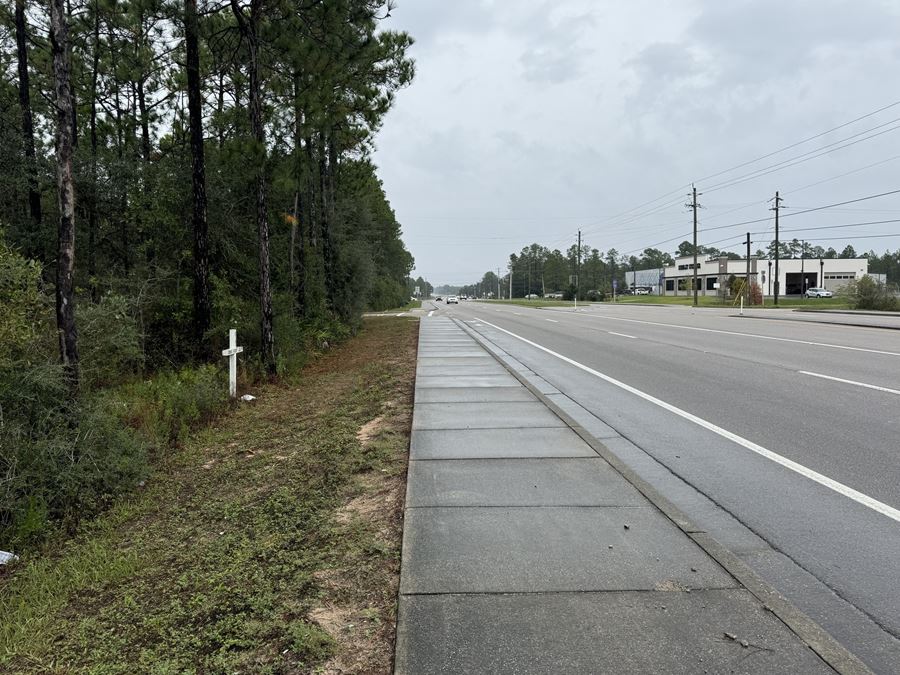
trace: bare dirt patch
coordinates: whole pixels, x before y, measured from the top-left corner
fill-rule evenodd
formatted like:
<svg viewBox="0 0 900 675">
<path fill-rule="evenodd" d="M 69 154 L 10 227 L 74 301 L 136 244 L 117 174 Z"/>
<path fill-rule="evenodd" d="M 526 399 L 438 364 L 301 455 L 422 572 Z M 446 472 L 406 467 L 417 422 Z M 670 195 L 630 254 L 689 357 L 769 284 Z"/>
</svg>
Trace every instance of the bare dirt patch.
<svg viewBox="0 0 900 675">
<path fill-rule="evenodd" d="M 363 445 L 367 445 L 377 436 L 384 421 L 384 416 L 378 416 L 365 424 L 359 429 L 356 435 L 359 442 Z"/>
</svg>

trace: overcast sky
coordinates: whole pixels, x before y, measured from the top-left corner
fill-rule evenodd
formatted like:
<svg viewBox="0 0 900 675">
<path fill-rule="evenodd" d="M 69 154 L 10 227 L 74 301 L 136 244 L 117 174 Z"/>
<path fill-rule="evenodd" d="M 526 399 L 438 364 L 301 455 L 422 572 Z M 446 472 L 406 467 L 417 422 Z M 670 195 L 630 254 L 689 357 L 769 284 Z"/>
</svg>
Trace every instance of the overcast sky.
<svg viewBox="0 0 900 675">
<path fill-rule="evenodd" d="M 780 189 L 788 212 L 900 189 L 900 113 L 900 104 L 786 151 L 721 175 L 713 175 L 900 101 L 900 4 L 892 0 L 515 0 L 399 0 L 387 26 L 413 34 L 417 76 L 411 87 L 401 92 L 377 139 L 376 162 L 419 273 L 434 284 L 476 282 L 486 270 L 506 266 L 509 254 L 534 241 L 563 250 L 573 243 L 579 227 L 591 247 L 635 254 L 649 245 L 672 252 L 691 229 L 691 215 L 683 206 L 692 180 L 702 193 L 700 243 L 742 250 L 736 243 L 753 230 L 754 251 L 772 239 L 770 223 L 721 227 L 770 216 L 768 200 Z M 789 232 L 796 229 L 900 218 L 900 194 L 782 220 L 783 238 L 804 238 L 823 247 L 853 244 L 858 251 L 900 248 L 900 223 Z M 729 187 L 715 185 L 776 164 L 887 130 L 877 137 Z"/>
</svg>

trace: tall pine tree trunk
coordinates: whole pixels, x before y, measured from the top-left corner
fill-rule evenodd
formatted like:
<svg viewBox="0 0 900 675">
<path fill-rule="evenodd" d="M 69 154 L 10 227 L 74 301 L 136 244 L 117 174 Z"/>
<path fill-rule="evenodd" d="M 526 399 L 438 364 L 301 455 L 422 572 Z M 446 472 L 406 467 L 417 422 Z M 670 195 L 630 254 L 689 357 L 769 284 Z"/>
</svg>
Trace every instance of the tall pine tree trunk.
<svg viewBox="0 0 900 675">
<path fill-rule="evenodd" d="M 334 309 L 333 256 L 333 249 L 331 216 L 333 212 L 329 185 L 328 166 L 326 154 L 326 145 L 324 133 L 320 132 L 318 139 L 318 172 L 320 197 L 319 210 L 322 245 L 322 253 L 324 268 L 326 298 L 329 309 Z"/>
<path fill-rule="evenodd" d="M 131 266 L 129 228 L 127 217 L 127 183 L 124 156 L 124 132 L 123 111 L 121 103 L 120 83 L 115 81 L 114 101 L 116 117 L 116 126 L 118 173 L 117 180 L 119 184 L 118 189 L 119 202 L 118 209 L 118 214 L 121 255 L 122 264 L 125 275 L 130 272 Z M 111 49 L 113 72 L 117 69 L 116 49 Z"/>
<path fill-rule="evenodd" d="M 92 56 L 90 116 L 89 122 L 90 134 L 90 195 L 88 207 L 88 241 L 87 264 L 92 302 L 98 302 L 99 293 L 96 282 L 96 243 L 99 196 L 97 162 L 98 139 L 97 132 L 97 96 L 99 73 L 100 49 L 100 26 L 99 3 L 95 0 L 93 4 L 94 19 L 93 34 L 93 52 Z"/>
<path fill-rule="evenodd" d="M 201 85 L 199 59 L 198 22 L 196 0 L 185 0 L 185 29 L 190 140 L 192 159 L 193 210 L 192 215 L 193 241 L 193 324 L 195 343 L 198 353 L 204 354 L 203 341 L 211 323 L 211 311 L 209 269 L 209 250 L 203 128 L 202 123 Z"/>
<path fill-rule="evenodd" d="M 65 368 L 73 395 L 78 391 L 78 364 L 77 333 L 75 321 L 74 286 L 75 204 L 72 165 L 73 152 L 72 107 L 68 26 L 64 0 L 51 0 L 51 40 L 56 99 L 56 138 L 57 180 L 59 211 L 57 268 L 56 279 L 56 316 L 61 360 Z"/>
<path fill-rule="evenodd" d="M 269 242 L 267 210 L 266 158 L 267 154 L 262 106 L 262 96 L 260 78 L 260 63 L 258 31 L 262 13 L 262 0 L 251 0 L 249 20 L 245 16 L 237 0 L 231 0 L 231 6 L 238 22 L 241 33 L 248 41 L 249 53 L 249 87 L 251 132 L 256 143 L 258 156 L 256 171 L 256 214 L 258 237 L 259 288 L 261 317 L 261 343 L 263 360 L 267 373 L 271 376 L 275 374 L 276 368 L 273 328 L 273 312 L 271 292 Z"/>
<path fill-rule="evenodd" d="M 300 102 L 300 75 L 295 73 L 293 82 L 294 88 L 294 147 L 295 165 L 297 186 L 296 186 L 291 243 L 291 278 L 294 315 L 299 318 L 305 317 L 307 313 L 305 237 L 302 224 L 306 221 L 305 209 L 307 200 L 304 196 L 305 168 L 302 145 L 303 137 L 303 112 Z"/>
<path fill-rule="evenodd" d="M 19 97 L 22 119 L 22 130 L 28 189 L 29 216 L 32 228 L 27 239 L 26 256 L 34 258 L 39 257 L 42 248 L 40 244 L 41 236 L 42 211 L 40 193 L 38 185 L 34 135 L 33 117 L 30 99 L 30 81 L 28 67 L 26 22 L 24 4 L 24 0 L 16 0 L 15 9 L 15 24 L 18 60 L 18 79 Z"/>
</svg>

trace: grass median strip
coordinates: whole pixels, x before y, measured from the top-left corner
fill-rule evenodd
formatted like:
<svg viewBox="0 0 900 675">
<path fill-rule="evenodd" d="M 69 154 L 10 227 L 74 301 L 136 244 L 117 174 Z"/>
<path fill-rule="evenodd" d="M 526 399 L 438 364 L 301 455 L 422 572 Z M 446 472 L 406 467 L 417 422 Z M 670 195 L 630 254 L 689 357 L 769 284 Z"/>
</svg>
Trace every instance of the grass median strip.
<svg viewBox="0 0 900 675">
<path fill-rule="evenodd" d="M 118 502 L 108 513 L 83 527 L 77 537 L 7 571 L 0 590 L 0 669 L 9 672 L 158 672 L 389 672 L 391 666 L 407 454 L 413 390 L 418 321 L 402 318 L 368 322 L 361 334 L 311 363 L 293 380 L 255 390 L 258 400 L 240 406 L 213 426 L 193 435 L 179 452 L 160 465 L 140 493 Z"/>
</svg>

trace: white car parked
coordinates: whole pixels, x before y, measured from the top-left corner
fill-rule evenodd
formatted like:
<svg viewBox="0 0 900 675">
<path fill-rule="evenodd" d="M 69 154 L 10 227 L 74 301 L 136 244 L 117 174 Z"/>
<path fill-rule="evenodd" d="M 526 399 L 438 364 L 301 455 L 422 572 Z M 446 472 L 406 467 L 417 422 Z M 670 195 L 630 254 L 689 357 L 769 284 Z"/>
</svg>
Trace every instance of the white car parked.
<svg viewBox="0 0 900 675">
<path fill-rule="evenodd" d="M 808 288 L 806 292 L 804 293 L 804 297 L 809 298 L 829 298 L 833 297 L 833 292 L 828 290 L 824 288 Z"/>
</svg>

